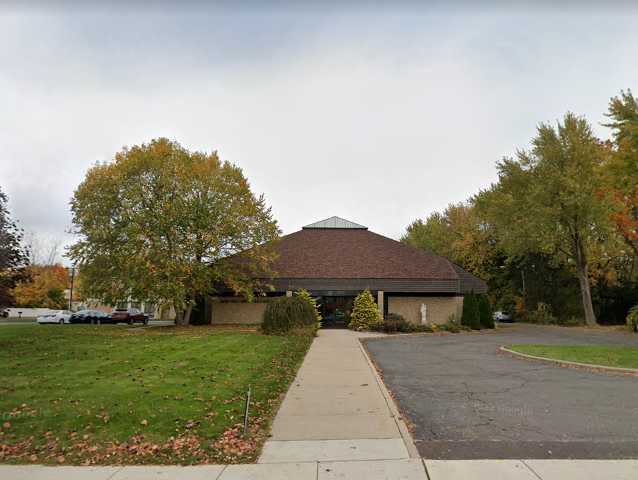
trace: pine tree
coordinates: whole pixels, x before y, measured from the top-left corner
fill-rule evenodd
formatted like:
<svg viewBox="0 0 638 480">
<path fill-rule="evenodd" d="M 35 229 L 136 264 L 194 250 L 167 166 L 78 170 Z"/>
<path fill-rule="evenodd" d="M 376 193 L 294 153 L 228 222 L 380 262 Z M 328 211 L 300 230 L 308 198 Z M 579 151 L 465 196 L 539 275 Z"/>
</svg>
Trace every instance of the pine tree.
<svg viewBox="0 0 638 480">
<path fill-rule="evenodd" d="M 370 291 L 366 289 L 355 298 L 349 328 L 356 330 L 363 330 L 382 322 L 377 305 Z"/>
<path fill-rule="evenodd" d="M 473 291 L 465 295 L 463 305 L 463 309 L 462 313 L 461 324 L 469 328 L 476 330 L 480 330 L 481 326 L 480 317 L 479 307 L 477 298 Z"/>
<path fill-rule="evenodd" d="M 479 306 L 480 322 L 481 328 L 487 328 L 491 329 L 495 328 L 493 316 L 491 306 L 488 299 L 486 295 L 478 295 Z"/>
</svg>

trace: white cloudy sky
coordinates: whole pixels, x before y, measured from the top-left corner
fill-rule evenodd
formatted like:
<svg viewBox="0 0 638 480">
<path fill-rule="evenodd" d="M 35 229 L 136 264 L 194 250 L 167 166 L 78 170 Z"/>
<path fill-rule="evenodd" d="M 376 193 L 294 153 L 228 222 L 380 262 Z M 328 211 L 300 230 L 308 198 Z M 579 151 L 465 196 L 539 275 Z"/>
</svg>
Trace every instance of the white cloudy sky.
<svg viewBox="0 0 638 480">
<path fill-rule="evenodd" d="M 79 9 L 73 2 L 24 9 L 12 3 L 0 7 L 0 186 L 10 197 L 10 209 L 25 229 L 46 238 L 70 241 L 69 197 L 93 162 L 109 160 L 119 148 L 166 135 L 191 149 L 219 151 L 221 157 L 241 165 L 256 192 L 265 194 L 284 233 L 294 231 L 303 225 L 335 214 L 397 239 L 410 221 L 465 198 L 496 179 L 495 161 L 527 145 L 539 121 L 554 121 L 568 110 L 587 116 L 601 136 L 609 135 L 600 125 L 610 97 L 629 87 L 638 90 L 638 11 L 619 1 L 602 8 L 557 2 L 512 8 L 498 2 L 478 10 L 460 2 L 449 8 L 408 3 L 382 8 L 367 4 L 294 7 L 280 2 L 267 7 L 256 1 L 241 9 L 185 4 L 178 8 L 165 3 L 148 10 L 137 3 Z"/>
</svg>

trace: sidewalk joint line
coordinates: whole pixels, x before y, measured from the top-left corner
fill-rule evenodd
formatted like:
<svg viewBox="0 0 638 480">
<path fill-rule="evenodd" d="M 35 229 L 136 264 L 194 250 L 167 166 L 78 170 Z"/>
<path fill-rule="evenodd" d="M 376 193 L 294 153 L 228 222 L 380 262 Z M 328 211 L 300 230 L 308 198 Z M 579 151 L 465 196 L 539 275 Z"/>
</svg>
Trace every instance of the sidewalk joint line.
<svg viewBox="0 0 638 480">
<path fill-rule="evenodd" d="M 521 463 L 522 463 L 536 476 L 539 480 L 543 480 L 541 476 L 529 465 L 527 463 L 524 459 L 520 459 Z"/>
<path fill-rule="evenodd" d="M 429 473 L 427 466 L 425 462 L 425 458 L 421 457 L 421 462 L 423 466 L 426 476 L 427 480 L 432 480 Z"/>
<path fill-rule="evenodd" d="M 225 471 L 227 469 L 228 465 L 223 465 L 223 467 L 220 471 L 218 475 L 216 476 L 214 480 L 218 480 L 220 479 L 222 475 Z"/>
<path fill-rule="evenodd" d="M 117 469 L 109 476 L 108 476 L 106 480 L 110 480 L 117 474 L 125 468 L 127 466 L 123 465 L 125 466 L 121 466 Z"/>
</svg>

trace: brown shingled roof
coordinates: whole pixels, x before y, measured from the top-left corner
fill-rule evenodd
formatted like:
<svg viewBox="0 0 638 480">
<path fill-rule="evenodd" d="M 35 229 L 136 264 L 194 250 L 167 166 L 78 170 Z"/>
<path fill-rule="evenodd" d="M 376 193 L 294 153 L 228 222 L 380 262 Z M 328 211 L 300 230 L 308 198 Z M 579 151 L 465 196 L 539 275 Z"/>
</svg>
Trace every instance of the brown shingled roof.
<svg viewBox="0 0 638 480">
<path fill-rule="evenodd" d="M 307 228 L 282 237 L 275 248 L 279 255 L 274 265 L 274 270 L 280 278 L 386 279 L 423 279 L 456 280 L 460 277 L 450 261 L 443 257 L 429 253 L 364 229 L 344 228 Z"/>
</svg>

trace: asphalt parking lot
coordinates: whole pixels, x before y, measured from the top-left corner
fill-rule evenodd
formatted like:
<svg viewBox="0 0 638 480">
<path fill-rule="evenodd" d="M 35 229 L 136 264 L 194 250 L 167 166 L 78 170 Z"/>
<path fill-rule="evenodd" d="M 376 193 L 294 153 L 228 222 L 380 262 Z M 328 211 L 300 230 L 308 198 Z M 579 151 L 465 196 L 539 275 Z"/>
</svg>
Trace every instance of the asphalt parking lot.
<svg viewBox="0 0 638 480">
<path fill-rule="evenodd" d="M 365 345 L 382 373 L 384 380 L 413 429 L 414 440 L 421 455 L 429 459 L 528 458 L 638 458 L 638 377 L 601 373 L 565 368 L 545 363 L 514 358 L 498 353 L 498 346 L 519 343 L 554 344 L 638 345 L 638 335 L 624 332 L 586 331 L 581 328 L 544 327 L 528 325 L 516 325 L 493 332 L 439 336 L 427 335 L 396 336 L 366 340 Z"/>
</svg>

